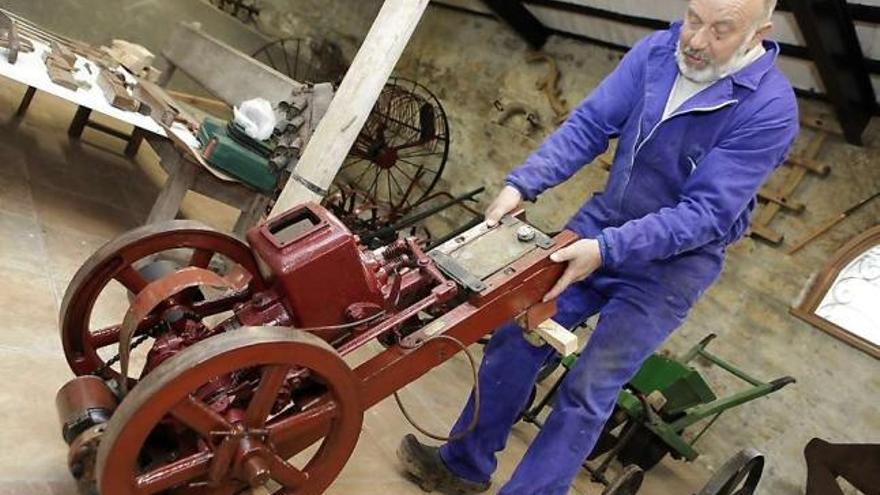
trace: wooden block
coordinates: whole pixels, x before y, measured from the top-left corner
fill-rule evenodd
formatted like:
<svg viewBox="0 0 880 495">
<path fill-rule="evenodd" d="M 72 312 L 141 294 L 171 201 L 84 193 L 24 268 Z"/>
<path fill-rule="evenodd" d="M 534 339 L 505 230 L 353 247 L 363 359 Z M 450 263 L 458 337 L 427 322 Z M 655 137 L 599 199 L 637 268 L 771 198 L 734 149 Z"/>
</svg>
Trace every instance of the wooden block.
<svg viewBox="0 0 880 495">
<path fill-rule="evenodd" d="M 772 244 L 777 245 L 781 244 L 784 238 L 784 236 L 764 225 L 753 224 L 750 228 L 752 236 L 756 236 Z"/>
<path fill-rule="evenodd" d="M 759 198 L 765 201 L 779 204 L 781 207 L 791 211 L 799 213 L 805 210 L 806 205 L 803 203 L 791 200 L 787 197 L 779 195 L 778 193 L 767 188 L 762 188 L 758 193 Z"/>
<path fill-rule="evenodd" d="M 539 325 L 532 333 L 537 334 L 544 341 L 552 347 L 563 357 L 576 353 L 578 346 L 578 339 L 576 335 L 552 319 L 548 319 Z"/>
<path fill-rule="evenodd" d="M 810 158 L 802 157 L 791 157 L 785 162 L 792 166 L 802 167 L 809 171 L 821 176 L 827 176 L 830 172 L 830 166 L 827 165 Z"/>
<path fill-rule="evenodd" d="M 140 102 L 129 93 L 125 85 L 120 79 L 118 75 L 108 70 L 102 70 L 97 80 L 98 85 L 103 92 L 106 99 L 115 107 L 129 111 L 137 111 L 140 107 Z"/>
<path fill-rule="evenodd" d="M 101 51 L 107 53 L 110 57 L 133 73 L 141 73 L 153 63 L 155 57 L 152 52 L 140 45 L 123 40 L 113 39 L 110 47 L 101 47 Z"/>
<path fill-rule="evenodd" d="M 47 72 L 52 82 L 58 85 L 74 91 L 76 91 L 79 87 L 69 70 L 66 70 L 57 66 L 49 64 L 51 65 L 47 65 Z"/>
<path fill-rule="evenodd" d="M 53 42 L 51 45 L 51 52 L 53 57 L 59 58 L 63 60 L 72 68 L 75 64 L 77 58 L 73 51 L 72 51 L 67 47 L 57 42 Z"/>
</svg>

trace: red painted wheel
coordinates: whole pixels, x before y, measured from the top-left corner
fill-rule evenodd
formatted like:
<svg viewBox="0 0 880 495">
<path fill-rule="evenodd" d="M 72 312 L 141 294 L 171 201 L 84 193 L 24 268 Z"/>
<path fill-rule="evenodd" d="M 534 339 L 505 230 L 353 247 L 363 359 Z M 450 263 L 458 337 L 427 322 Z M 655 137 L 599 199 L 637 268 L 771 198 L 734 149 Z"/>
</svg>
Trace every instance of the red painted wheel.
<svg viewBox="0 0 880 495">
<path fill-rule="evenodd" d="M 338 475 L 357 443 L 363 419 L 359 382 L 353 372 L 330 345 L 311 334 L 284 327 L 246 327 L 201 341 L 166 361 L 141 380 L 120 405 L 109 422 L 99 448 L 96 465 L 99 493 L 117 495 L 145 495 L 169 491 L 178 494 L 235 494 L 248 487 L 265 486 L 275 495 L 309 495 L 322 493 Z M 323 437 L 317 448 L 306 448 Z"/>
<path fill-rule="evenodd" d="M 234 270 L 250 275 L 247 293 L 262 289 L 264 285 L 255 260 L 248 246 L 239 240 L 212 229 L 198 222 L 174 220 L 145 226 L 130 231 L 109 242 L 92 255 L 78 271 L 67 288 L 60 311 L 60 326 L 62 343 L 68 363 L 76 375 L 96 374 L 108 379 L 117 377 L 118 373 L 106 364 L 119 342 L 119 330 L 128 305 L 128 296 L 139 294 L 149 282 L 143 271 L 144 266 L 156 259 L 174 260 L 172 267 L 192 266 L 211 269 L 225 275 Z M 228 311 L 243 295 L 227 300 L 214 300 L 193 309 L 202 318 Z M 150 326 L 158 323 L 148 318 L 139 325 L 138 334 L 146 334 Z M 101 311 L 95 311 L 97 302 L 102 304 Z"/>
</svg>

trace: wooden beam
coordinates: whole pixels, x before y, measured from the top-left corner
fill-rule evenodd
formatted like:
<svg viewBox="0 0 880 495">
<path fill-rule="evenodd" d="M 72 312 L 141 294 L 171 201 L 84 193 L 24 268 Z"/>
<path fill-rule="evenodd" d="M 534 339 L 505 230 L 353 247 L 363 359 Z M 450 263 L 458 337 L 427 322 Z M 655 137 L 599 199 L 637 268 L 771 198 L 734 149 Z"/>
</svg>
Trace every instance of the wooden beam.
<svg viewBox="0 0 880 495">
<path fill-rule="evenodd" d="M 274 105 L 280 101 L 288 99 L 295 90 L 299 90 L 307 85 L 294 80 L 221 41 L 205 33 L 195 24 L 180 22 L 174 28 L 162 53 L 163 57 L 171 64 L 195 80 L 212 94 L 230 105 L 237 105 L 246 100 L 257 97 L 263 97 Z"/>
<path fill-rule="evenodd" d="M 429 0 L 386 0 L 341 84 L 326 113 L 319 123 L 303 154 L 270 214 L 270 219 L 296 205 L 310 201 L 319 202 L 326 193 L 372 109 L 428 5 Z"/>
<path fill-rule="evenodd" d="M 550 34 L 550 30 L 541 23 L 523 4 L 521 0 L 483 0 L 483 2 L 497 15 L 515 30 L 521 37 L 527 41 L 532 48 L 536 50 L 541 49 L 546 42 Z"/>
<path fill-rule="evenodd" d="M 845 0 L 801 0 L 788 2 L 818 70 L 830 101 L 834 104 L 846 140 L 852 144 L 862 145 L 862 135 L 877 107 L 876 98 L 854 23 Z"/>
</svg>

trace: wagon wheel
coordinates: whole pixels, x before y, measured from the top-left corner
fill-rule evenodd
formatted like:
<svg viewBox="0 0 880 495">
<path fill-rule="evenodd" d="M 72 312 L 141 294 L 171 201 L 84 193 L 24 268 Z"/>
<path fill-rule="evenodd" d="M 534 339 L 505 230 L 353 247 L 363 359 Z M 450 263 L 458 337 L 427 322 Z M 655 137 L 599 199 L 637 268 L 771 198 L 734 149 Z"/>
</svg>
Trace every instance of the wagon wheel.
<svg viewBox="0 0 880 495">
<path fill-rule="evenodd" d="M 204 493 L 232 495 L 248 487 L 266 486 L 274 495 L 318 495 L 331 484 L 349 458 L 358 440 L 364 414 L 356 376 L 333 348 L 316 336 L 285 327 L 247 327 L 203 340 L 167 360 L 144 378 L 119 406 L 108 424 L 97 454 L 96 473 L 100 493 L 119 495 L 148 495 L 172 490 L 176 493 Z M 317 449 L 306 448 L 323 437 Z M 216 385 L 225 382 L 228 388 Z"/>
<path fill-rule="evenodd" d="M 252 53 L 251 57 L 297 81 L 316 83 L 341 81 L 349 65 L 339 45 L 329 40 L 308 39 L 299 37 L 286 37 L 267 42 Z"/>
<path fill-rule="evenodd" d="M 764 465 L 764 455 L 752 449 L 746 449 L 739 452 L 722 466 L 699 493 L 699 495 L 752 495 L 755 491 L 762 476 Z"/>
<path fill-rule="evenodd" d="M 438 99 L 425 87 L 413 81 L 393 77 L 384 88 L 335 180 L 337 184 L 342 184 L 363 192 L 372 204 L 379 205 L 389 211 L 385 223 L 392 223 L 403 216 L 430 193 L 441 177 L 449 153 L 449 129 L 446 114 Z M 361 206 L 357 202 L 353 208 Z"/>
<path fill-rule="evenodd" d="M 248 246 L 239 240 L 214 230 L 198 222 L 175 220 L 136 228 L 107 243 L 91 256 L 77 272 L 67 288 L 60 311 L 61 338 L 67 361 L 76 375 L 97 374 L 104 378 L 115 378 L 119 374 L 108 365 L 107 355 L 119 342 L 121 324 L 128 306 L 127 296 L 139 294 L 147 285 L 149 280 L 141 270 L 158 257 L 173 259 L 178 267 L 189 266 L 207 268 L 225 275 L 238 271 L 248 278 L 246 291 L 230 297 L 198 302 L 192 299 L 187 301 L 193 313 L 203 318 L 228 311 L 247 294 L 265 287 L 254 258 Z M 154 320 L 140 322 L 138 333 L 145 338 L 151 327 L 158 323 Z M 95 316 L 96 304 L 110 301 L 112 305 L 109 310 Z"/>
<path fill-rule="evenodd" d="M 620 476 L 607 486 L 601 495 L 636 495 L 641 487 L 644 477 L 644 471 L 636 465 L 628 465 L 623 471 Z"/>
</svg>

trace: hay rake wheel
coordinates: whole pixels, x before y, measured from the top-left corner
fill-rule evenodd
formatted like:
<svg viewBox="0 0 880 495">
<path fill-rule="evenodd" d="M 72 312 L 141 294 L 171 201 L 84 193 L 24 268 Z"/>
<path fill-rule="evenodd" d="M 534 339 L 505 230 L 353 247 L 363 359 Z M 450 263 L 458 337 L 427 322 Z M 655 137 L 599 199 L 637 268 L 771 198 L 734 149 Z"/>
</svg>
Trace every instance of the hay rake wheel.
<svg viewBox="0 0 880 495">
<path fill-rule="evenodd" d="M 418 82 L 400 78 L 392 78 L 385 87 L 336 178 L 336 189 L 348 188 L 364 193 L 347 204 L 335 205 L 334 212 L 343 216 L 379 210 L 381 224 L 387 225 L 401 218 L 430 194 L 440 179 L 448 157 L 450 139 L 448 121 L 445 111 L 436 96 Z"/>
</svg>

